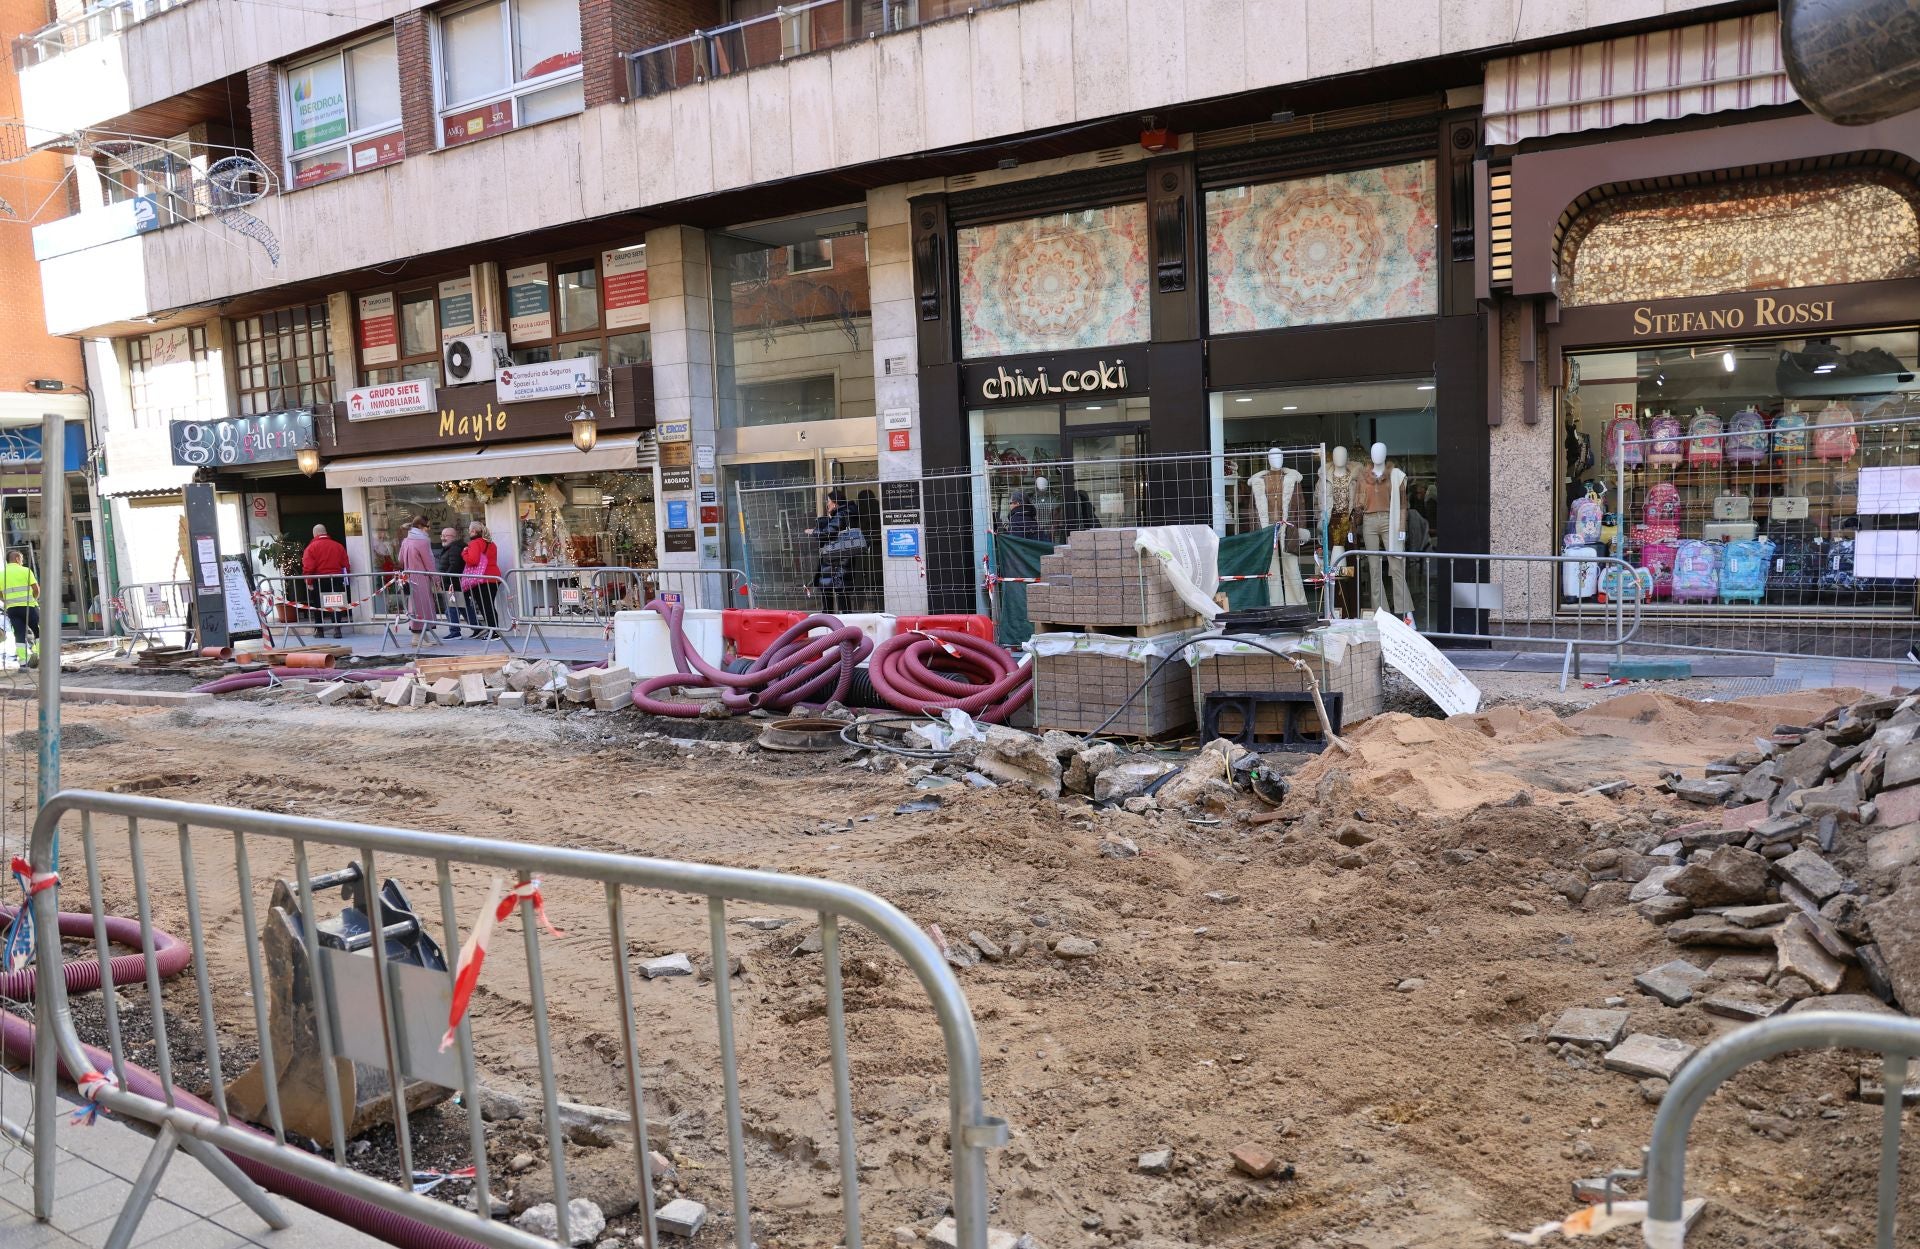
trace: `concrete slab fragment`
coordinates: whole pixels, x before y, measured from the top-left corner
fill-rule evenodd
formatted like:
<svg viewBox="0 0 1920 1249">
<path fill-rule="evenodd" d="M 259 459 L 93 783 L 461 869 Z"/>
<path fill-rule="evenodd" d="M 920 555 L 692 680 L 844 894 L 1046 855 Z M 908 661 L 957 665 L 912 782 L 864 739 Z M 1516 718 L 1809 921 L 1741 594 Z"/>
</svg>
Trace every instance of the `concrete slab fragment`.
<svg viewBox="0 0 1920 1249">
<path fill-rule="evenodd" d="M 1696 1051 L 1695 1047 L 1681 1040 L 1644 1033 L 1636 1033 L 1609 1051 L 1602 1060 L 1607 1068 L 1631 1075 L 1671 1080 Z"/>
</svg>

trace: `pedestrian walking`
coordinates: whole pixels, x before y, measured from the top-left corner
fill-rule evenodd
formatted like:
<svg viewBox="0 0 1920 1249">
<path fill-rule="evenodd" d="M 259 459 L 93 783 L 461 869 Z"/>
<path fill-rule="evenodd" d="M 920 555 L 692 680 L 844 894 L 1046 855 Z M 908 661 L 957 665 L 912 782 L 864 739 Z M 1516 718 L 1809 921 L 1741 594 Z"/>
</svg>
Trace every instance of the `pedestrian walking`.
<svg viewBox="0 0 1920 1249">
<path fill-rule="evenodd" d="M 433 587 L 433 575 L 437 568 L 435 554 L 427 529 L 428 522 L 423 515 L 417 515 L 410 520 L 399 546 L 400 563 L 407 587 L 407 611 L 410 631 L 429 643 L 437 643 L 438 638 L 431 627 L 437 617 Z"/>
<path fill-rule="evenodd" d="M 5 612 L 13 635 L 16 662 L 25 667 L 36 655 L 40 620 L 38 604 L 40 589 L 35 572 L 26 566 L 23 551 L 13 550 L 8 552 L 6 564 L 0 570 L 0 598 L 4 599 Z"/>
<path fill-rule="evenodd" d="M 464 558 L 464 544 L 456 527 L 448 526 L 440 531 L 440 544 L 436 549 L 436 589 L 442 601 L 444 614 L 451 628 L 447 636 L 449 640 L 460 638 L 463 616 L 471 625 L 473 619 L 462 586 L 465 571 Z"/>
<path fill-rule="evenodd" d="M 302 552 L 302 568 L 304 592 L 293 597 L 311 609 L 321 608 L 326 593 L 339 593 L 345 602 L 348 556 L 344 546 L 332 538 L 324 524 L 316 524 L 312 530 L 311 539 Z M 321 610 L 316 618 L 320 626 L 316 630 L 316 636 L 327 637 L 327 620 L 333 620 L 332 633 L 335 638 L 343 637 L 338 611 Z"/>
<path fill-rule="evenodd" d="M 463 554 L 464 572 L 461 584 L 467 595 L 476 631 L 481 627 L 497 631 L 499 627 L 497 600 L 501 576 L 497 548 L 490 538 L 486 526 L 474 521 L 468 528 L 469 539 Z"/>
</svg>

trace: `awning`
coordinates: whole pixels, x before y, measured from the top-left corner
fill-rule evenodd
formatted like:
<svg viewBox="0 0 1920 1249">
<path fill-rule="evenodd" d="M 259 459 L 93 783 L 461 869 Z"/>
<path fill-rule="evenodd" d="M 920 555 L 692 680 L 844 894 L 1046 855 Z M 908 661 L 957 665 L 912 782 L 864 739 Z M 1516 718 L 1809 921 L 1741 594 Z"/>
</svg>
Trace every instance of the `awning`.
<svg viewBox="0 0 1920 1249">
<path fill-rule="evenodd" d="M 1496 147 L 1530 138 L 1724 111 L 1790 104 L 1799 98 L 1787 79 L 1781 54 L 1777 13 L 1768 12 L 1703 25 L 1533 53 L 1488 62 L 1483 109 L 1487 143 Z"/>
<path fill-rule="evenodd" d="M 642 435 L 626 434 L 601 438 L 591 452 L 579 452 L 570 440 L 502 447 L 477 447 L 450 452 L 440 451 L 340 460 L 326 465 L 326 484 L 333 488 L 423 484 L 452 480 L 613 471 L 651 466 L 651 454 L 642 463 Z"/>
</svg>

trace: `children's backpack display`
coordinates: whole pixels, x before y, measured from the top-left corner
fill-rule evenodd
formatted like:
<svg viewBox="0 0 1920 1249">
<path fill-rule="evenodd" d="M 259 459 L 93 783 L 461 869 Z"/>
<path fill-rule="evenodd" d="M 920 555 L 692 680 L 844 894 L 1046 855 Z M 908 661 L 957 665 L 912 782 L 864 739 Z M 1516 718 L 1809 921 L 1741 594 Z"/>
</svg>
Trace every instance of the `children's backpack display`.
<svg viewBox="0 0 1920 1249">
<path fill-rule="evenodd" d="M 1720 464 L 1723 460 L 1723 424 L 1718 416 L 1701 412 L 1693 418 L 1689 430 L 1689 439 L 1686 449 L 1686 457 L 1689 464 Z"/>
<path fill-rule="evenodd" d="M 1851 539 L 1842 539 L 1827 544 L 1820 574 L 1820 588 L 1825 589 L 1840 589 L 1851 590 L 1860 588 L 1860 581 L 1854 574 L 1855 542 Z"/>
<path fill-rule="evenodd" d="M 1602 435 L 1603 451 L 1606 458 L 1606 466 L 1611 469 L 1622 463 L 1628 467 L 1642 466 L 1644 459 L 1643 447 L 1637 444 L 1642 435 L 1638 421 L 1629 416 L 1613 418 L 1605 427 Z"/>
<path fill-rule="evenodd" d="M 1774 418 L 1771 439 L 1773 453 L 1783 455 L 1804 455 L 1809 449 L 1808 419 L 1796 408 L 1791 408 Z"/>
<path fill-rule="evenodd" d="M 1755 463 L 1765 459 L 1769 444 L 1766 419 L 1763 414 L 1752 409 L 1747 409 L 1735 414 L 1728 426 L 1728 435 L 1724 440 L 1726 448 L 1726 459 L 1731 463 Z"/>
<path fill-rule="evenodd" d="M 1589 492 L 1574 500 L 1570 506 L 1568 537 L 1583 545 L 1592 545 L 1600 542 L 1604 512 L 1600 503 L 1594 495 Z"/>
<path fill-rule="evenodd" d="M 1642 570 L 1648 573 L 1652 584 L 1651 598 L 1664 600 L 1672 597 L 1673 581 L 1673 568 L 1676 556 L 1676 548 L 1673 544 L 1664 542 L 1646 543 L 1642 548 Z"/>
<path fill-rule="evenodd" d="M 1681 422 L 1668 412 L 1653 418 L 1650 423 L 1648 436 L 1653 440 L 1648 447 L 1647 462 L 1652 465 L 1672 466 L 1681 464 L 1684 458 Z"/>
<path fill-rule="evenodd" d="M 1820 550 L 1806 533 L 1769 534 L 1774 546 L 1774 584 L 1780 588 L 1798 590 L 1811 589 L 1819 586 L 1821 570 Z"/>
<path fill-rule="evenodd" d="M 1601 570 L 1598 583 L 1599 596 L 1602 601 L 1624 600 L 1629 601 L 1651 599 L 1654 591 L 1654 574 L 1645 567 L 1624 568 L 1616 564 L 1608 564 Z"/>
<path fill-rule="evenodd" d="M 1678 543 L 1673 571 L 1673 598 L 1677 601 L 1710 601 L 1717 598 L 1719 591 L 1720 557 L 1719 544 L 1691 539 Z"/>
<path fill-rule="evenodd" d="M 1850 460 L 1859 448 L 1858 431 L 1850 427 L 1840 428 L 1836 426 L 1850 426 L 1856 417 L 1846 405 L 1831 404 L 1816 417 L 1813 437 L 1813 454 L 1817 459 Z"/>
<path fill-rule="evenodd" d="M 1677 489 L 1672 483 L 1660 482 L 1649 487 L 1643 509 L 1643 523 L 1635 532 L 1636 540 L 1643 542 L 1670 542 L 1677 539 L 1679 530 L 1680 497 Z"/>
<path fill-rule="evenodd" d="M 1763 599 L 1771 566 L 1773 546 L 1766 538 L 1728 542 L 1721 556 L 1720 597 L 1727 602 L 1742 601 L 1756 604 Z"/>
</svg>

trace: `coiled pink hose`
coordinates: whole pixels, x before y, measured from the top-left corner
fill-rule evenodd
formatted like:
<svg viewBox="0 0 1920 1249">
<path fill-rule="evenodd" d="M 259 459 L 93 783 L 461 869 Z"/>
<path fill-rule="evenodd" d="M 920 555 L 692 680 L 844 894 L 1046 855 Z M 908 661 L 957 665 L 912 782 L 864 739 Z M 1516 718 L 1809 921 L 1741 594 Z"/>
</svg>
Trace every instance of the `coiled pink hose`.
<svg viewBox="0 0 1920 1249">
<path fill-rule="evenodd" d="M 235 673 L 193 688 L 192 692 L 218 694 L 249 688 L 267 686 L 276 678 L 283 683 L 294 680 L 311 680 L 360 682 L 391 679 L 407 674 L 402 670 L 383 670 L 357 669 L 351 670 L 275 667 L 261 671 Z"/>
<path fill-rule="evenodd" d="M 829 615 L 814 614 L 786 629 L 744 673 L 731 673 L 709 664 L 685 643 L 681 605 L 654 600 L 646 608 L 658 612 L 667 622 L 677 672 L 649 678 L 633 687 L 633 704 L 649 714 L 683 718 L 698 717 L 698 705 L 654 698 L 658 692 L 691 686 L 716 686 L 722 689 L 722 701 L 732 712 L 762 707 L 784 710 L 800 702 L 842 700 L 851 686 L 854 669 L 872 653 L 872 642 L 861 631 Z M 813 629 L 829 630 L 819 637 L 807 637 Z"/>
<path fill-rule="evenodd" d="M 912 713 L 958 709 L 989 723 L 1000 723 L 1032 697 L 1032 666 L 1018 665 L 1006 650 L 972 635 L 951 630 L 935 629 L 894 635 L 877 646 L 869 665 L 869 676 L 877 692 L 894 708 Z M 946 675 L 933 669 L 934 662 L 957 669 L 969 680 Z"/>
<path fill-rule="evenodd" d="M 268 1191 L 279 1194 L 366 1234 L 406 1249 L 485 1249 L 479 1243 L 245 1157 L 228 1154 L 241 1171 Z M 32 1055 L 35 1025 L 10 1013 L 0 1011 L 0 1053 Z M 154 934 L 156 967 L 165 979 L 181 972 L 191 959 L 189 946 L 156 928 Z M 68 993 L 97 991 L 103 982 L 97 958 L 66 962 L 63 973 Z M 129 1062 L 118 1068 L 131 1092 L 161 1102 L 168 1093 L 155 1075 Z M 114 957 L 111 961 L 114 984 L 137 983 L 145 978 L 145 958 L 141 953 Z M 0 977 L 0 994 L 21 1001 L 34 995 L 34 974 L 31 968 Z M 140 946 L 139 923 L 122 917 L 106 917 L 105 930 L 115 944 Z M 58 929 L 63 937 L 91 938 L 94 932 L 91 914 L 60 912 Z M 208 1119 L 218 1118 L 214 1107 L 177 1085 L 172 1093 L 175 1106 Z M 92 1046 L 83 1046 L 88 1061 L 96 1071 L 107 1072 L 112 1066 L 111 1055 Z M 0 906 L 0 920 L 10 920 L 15 909 Z M 266 1139 L 268 1135 L 235 1120 L 235 1125 Z M 61 1059 L 61 1070 L 70 1080 L 78 1078 Z"/>
</svg>

